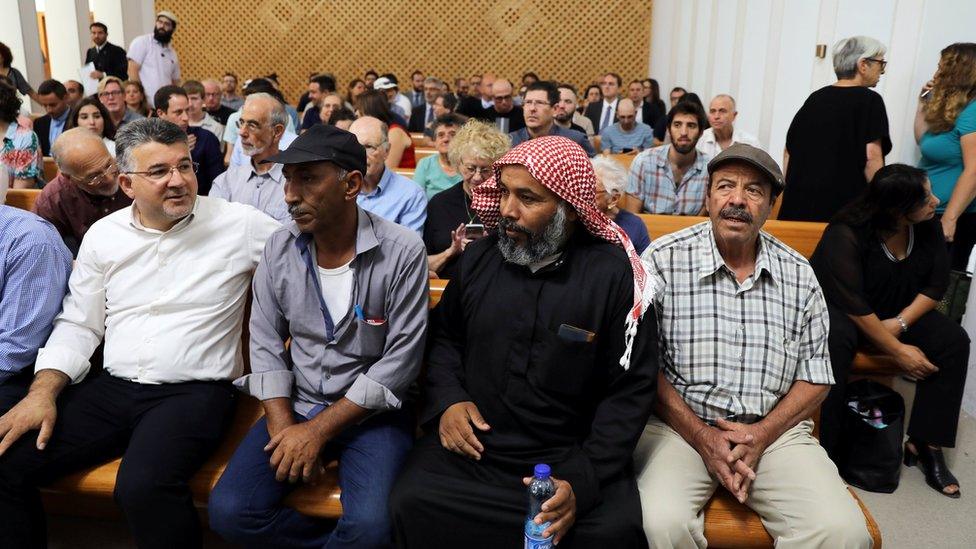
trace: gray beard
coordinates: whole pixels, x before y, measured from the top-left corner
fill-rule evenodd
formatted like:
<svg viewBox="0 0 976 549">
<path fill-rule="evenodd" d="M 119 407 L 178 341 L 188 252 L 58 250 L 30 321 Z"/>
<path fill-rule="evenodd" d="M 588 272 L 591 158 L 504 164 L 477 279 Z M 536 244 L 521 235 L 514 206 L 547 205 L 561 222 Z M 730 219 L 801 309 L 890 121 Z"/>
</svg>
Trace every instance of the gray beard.
<svg viewBox="0 0 976 549">
<path fill-rule="evenodd" d="M 518 265 L 525 266 L 536 263 L 561 251 L 568 239 L 567 221 L 568 208 L 565 202 L 560 202 L 555 213 L 541 233 L 533 234 L 522 227 L 504 218 L 500 219 L 497 230 L 499 236 L 498 247 L 505 261 Z M 518 244 L 516 240 L 508 236 L 505 231 L 506 227 L 515 229 L 527 235 L 528 239 L 525 245 Z"/>
</svg>

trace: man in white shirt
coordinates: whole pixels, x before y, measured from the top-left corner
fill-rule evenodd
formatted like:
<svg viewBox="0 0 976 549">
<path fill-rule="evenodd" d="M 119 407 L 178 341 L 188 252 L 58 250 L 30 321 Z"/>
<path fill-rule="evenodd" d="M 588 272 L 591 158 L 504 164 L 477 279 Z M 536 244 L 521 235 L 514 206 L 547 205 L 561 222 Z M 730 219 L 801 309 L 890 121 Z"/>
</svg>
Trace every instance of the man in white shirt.
<svg viewBox="0 0 976 549">
<path fill-rule="evenodd" d="M 44 518 L 37 502 L 37 486 L 71 472 L 120 456 L 122 460 L 114 493 L 139 547 L 201 547 L 200 527 L 187 482 L 218 444 L 234 409 L 235 393 L 230 381 L 242 373 L 241 328 L 250 280 L 268 237 L 280 224 L 250 206 L 199 196 L 186 133 L 176 124 L 156 118 L 130 122 L 116 135 L 121 188 L 135 203 L 94 223 L 82 243 L 61 312 L 35 363 L 35 376 L 28 395 L 0 419 L 0 516 L 4 516 L 0 547 L 28 547 L 44 537 Z M 104 372 L 82 383 L 90 368 L 89 358 L 104 336 Z"/>
<path fill-rule="evenodd" d="M 618 74 L 612 73 L 607 73 L 603 78 L 600 85 L 604 101 L 588 105 L 585 114 L 590 119 L 597 134 L 601 134 L 603 130 L 613 125 L 616 121 L 616 112 L 620 87 L 622 84 L 622 79 Z"/>
<path fill-rule="evenodd" d="M 176 53 L 170 43 L 177 24 L 177 18 L 172 12 L 162 11 L 157 14 L 153 33 L 136 37 L 130 45 L 128 52 L 128 79 L 140 81 L 144 88 L 147 100 L 152 107 L 156 91 L 163 86 L 170 85 L 179 86 L 181 77 L 179 61 Z"/>
<path fill-rule="evenodd" d="M 760 149 L 764 149 L 757 138 L 743 131 L 734 129 L 734 122 L 737 116 L 735 100 L 729 94 L 719 94 L 710 103 L 707 115 L 710 127 L 704 131 L 697 144 L 698 151 L 713 157 L 734 143 L 743 143 Z"/>
<path fill-rule="evenodd" d="M 187 95 L 188 103 L 187 113 L 189 117 L 189 125 L 192 127 L 199 127 L 209 131 L 216 137 L 221 144 L 221 150 L 224 145 L 221 139 L 224 133 L 224 126 L 205 111 L 204 103 L 205 88 L 201 82 L 194 80 L 188 80 L 183 87 Z"/>
</svg>

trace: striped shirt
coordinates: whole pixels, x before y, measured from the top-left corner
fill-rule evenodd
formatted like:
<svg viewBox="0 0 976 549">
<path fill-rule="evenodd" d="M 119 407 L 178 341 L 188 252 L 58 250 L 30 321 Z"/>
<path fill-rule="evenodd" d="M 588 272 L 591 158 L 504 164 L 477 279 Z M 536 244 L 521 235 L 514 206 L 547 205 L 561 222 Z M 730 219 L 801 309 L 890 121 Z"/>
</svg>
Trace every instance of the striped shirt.
<svg viewBox="0 0 976 549">
<path fill-rule="evenodd" d="M 57 231 L 50 223 L 32 213 L 0 204 L 0 308 L 0 384 L 34 363 L 39 348 L 44 344 L 51 332 L 54 319 L 61 310 L 62 300 L 67 290 L 67 283 L 72 263 L 72 257 Z"/>
<path fill-rule="evenodd" d="M 798 379 L 816 384 L 834 384 L 827 346 L 828 314 L 822 291 L 808 262 L 799 254 L 765 232 L 760 233 L 755 272 L 740 285 L 717 250 L 710 220 L 655 240 L 642 256 L 650 275 L 658 277 L 664 288 L 655 298 L 659 330 L 659 349 L 665 375 L 685 401 L 698 416 L 707 421 L 734 416 L 756 419 L 766 416 Z"/>
<path fill-rule="evenodd" d="M 698 215 L 704 206 L 706 190 L 708 185 L 707 163 L 711 159 L 706 155 L 698 152 L 694 162 L 685 172 L 680 184 L 675 184 L 672 170 L 668 157 L 671 145 L 668 144 L 646 150 L 637 155 L 631 164 L 627 192 L 641 200 L 645 211 L 652 214 Z"/>
</svg>

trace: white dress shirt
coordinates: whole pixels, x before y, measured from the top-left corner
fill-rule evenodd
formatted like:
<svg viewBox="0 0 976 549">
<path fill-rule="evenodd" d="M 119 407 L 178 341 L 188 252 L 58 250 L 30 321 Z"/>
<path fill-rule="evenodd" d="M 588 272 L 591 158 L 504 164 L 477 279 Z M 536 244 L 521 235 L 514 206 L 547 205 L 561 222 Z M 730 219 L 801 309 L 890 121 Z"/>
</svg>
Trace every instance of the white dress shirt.
<svg viewBox="0 0 976 549">
<path fill-rule="evenodd" d="M 134 206 L 112 213 L 93 224 L 83 240 L 69 282 L 69 292 L 46 345 L 38 353 L 34 372 L 50 368 L 67 374 L 73 384 L 82 380 L 90 370 L 89 358 L 104 336 L 104 368 L 109 375 L 139 383 L 156 384 L 203 380 L 231 380 L 242 374 L 241 328 L 244 309 L 251 278 L 268 237 L 280 224 L 251 206 L 198 195 L 192 213 L 165 232 L 143 227 L 135 214 Z"/>
<path fill-rule="evenodd" d="M 600 116 L 600 133 L 607 127 L 612 126 L 615 122 L 615 112 L 620 98 L 616 98 L 611 102 L 603 101 Z M 609 120 L 605 126 L 604 124 L 604 120 Z M 607 119 L 607 112 L 609 109 L 609 118 Z"/>
<path fill-rule="evenodd" d="M 696 146 L 697 150 L 708 155 L 713 158 L 722 151 L 721 147 L 715 137 L 713 128 L 708 128 L 703 133 Z M 741 131 L 733 127 L 732 143 L 743 143 L 757 148 L 764 149 L 762 145 L 757 138 L 746 132 Z"/>
</svg>

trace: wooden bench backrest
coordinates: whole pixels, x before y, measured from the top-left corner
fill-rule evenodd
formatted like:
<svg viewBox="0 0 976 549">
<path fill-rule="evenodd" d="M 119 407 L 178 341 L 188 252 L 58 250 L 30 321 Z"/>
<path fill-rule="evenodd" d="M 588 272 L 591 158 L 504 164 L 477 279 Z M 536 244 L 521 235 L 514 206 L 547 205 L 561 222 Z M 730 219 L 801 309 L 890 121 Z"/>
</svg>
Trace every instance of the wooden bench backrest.
<svg viewBox="0 0 976 549">
<path fill-rule="evenodd" d="M 43 173 L 44 181 L 48 182 L 52 180 L 57 176 L 58 172 L 58 168 L 53 158 L 53 157 L 44 156 L 43 159 Z"/>
<path fill-rule="evenodd" d="M 10 206 L 29 211 L 33 211 L 34 204 L 41 192 L 39 189 L 8 189 L 5 204 Z"/>
<path fill-rule="evenodd" d="M 428 156 L 430 156 L 438 154 L 436 149 L 432 148 L 415 147 L 415 158 L 417 162 Z"/>
<path fill-rule="evenodd" d="M 771 220 L 766 222 L 763 229 L 807 258 L 811 256 L 817 245 L 826 226 L 824 223 Z M 691 216 L 681 216 L 646 214 L 640 214 L 639 217 L 644 221 L 652 240 L 707 220 L 707 217 Z"/>
</svg>

